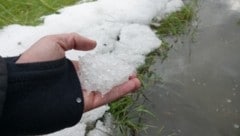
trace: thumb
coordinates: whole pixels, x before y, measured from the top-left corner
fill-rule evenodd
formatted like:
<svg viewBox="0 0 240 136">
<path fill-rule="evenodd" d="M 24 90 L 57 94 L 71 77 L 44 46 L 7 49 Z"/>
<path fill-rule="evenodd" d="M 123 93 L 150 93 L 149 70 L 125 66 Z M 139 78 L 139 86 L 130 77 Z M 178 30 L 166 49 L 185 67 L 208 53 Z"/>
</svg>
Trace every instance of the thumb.
<svg viewBox="0 0 240 136">
<path fill-rule="evenodd" d="M 87 51 L 88 50 L 94 49 L 96 46 L 96 41 L 88 39 L 88 38 L 78 35 L 80 34 L 74 33 L 70 33 L 68 34 L 62 34 L 56 35 L 52 35 L 57 42 L 58 42 L 59 46 L 61 46 L 64 51 L 71 50 L 71 49 Z"/>
</svg>

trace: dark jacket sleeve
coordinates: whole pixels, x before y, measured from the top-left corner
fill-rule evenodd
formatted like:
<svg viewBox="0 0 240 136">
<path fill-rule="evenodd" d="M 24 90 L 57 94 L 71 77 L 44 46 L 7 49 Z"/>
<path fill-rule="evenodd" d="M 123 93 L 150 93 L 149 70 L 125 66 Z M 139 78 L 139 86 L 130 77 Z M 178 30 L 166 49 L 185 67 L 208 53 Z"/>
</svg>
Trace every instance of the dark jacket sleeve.
<svg viewBox="0 0 240 136">
<path fill-rule="evenodd" d="M 3 107 L 5 100 L 6 95 L 7 81 L 7 70 L 6 65 L 3 59 L 0 57 L 0 118 L 2 115 Z"/>
<path fill-rule="evenodd" d="M 65 58 L 59 60 L 48 62 L 35 63 L 23 64 L 15 64 L 15 58 L 6 59 L 8 74 L 8 84 L 6 98 L 3 109 L 2 115 L 0 118 L 0 135 L 19 135 L 40 134 L 44 134 L 52 132 L 68 127 L 72 126 L 77 123 L 80 119 L 83 112 L 83 98 L 79 80 L 76 73 L 72 62 Z"/>
</svg>

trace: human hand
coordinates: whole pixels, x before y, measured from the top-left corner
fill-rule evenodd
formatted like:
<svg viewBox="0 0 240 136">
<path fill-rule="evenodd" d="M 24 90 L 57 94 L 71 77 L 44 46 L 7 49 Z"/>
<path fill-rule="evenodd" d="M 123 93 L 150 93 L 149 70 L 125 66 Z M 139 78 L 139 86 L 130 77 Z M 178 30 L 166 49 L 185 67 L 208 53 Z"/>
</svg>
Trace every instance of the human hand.
<svg viewBox="0 0 240 136">
<path fill-rule="evenodd" d="M 26 51 L 24 52 L 16 62 L 17 63 L 27 63 L 40 62 L 51 61 L 63 58 L 65 57 L 65 52 L 68 50 L 73 50 L 71 49 L 86 51 L 95 48 L 96 44 L 96 42 L 94 41 L 81 36 L 75 33 L 70 33 L 72 34 L 66 34 L 52 35 L 46 36 L 42 38 L 34 44 Z M 111 102 L 120 98 L 129 93 L 134 91 L 140 87 L 140 82 L 138 78 L 135 77 L 137 76 L 131 76 L 128 81 L 119 86 L 115 87 L 108 93 L 103 96 L 98 92 L 93 92 L 87 93 L 86 90 L 83 90 L 84 100 L 84 110 L 85 112 L 100 106 Z M 79 66 L 78 61 L 72 61 L 76 70 L 78 70 Z"/>
<path fill-rule="evenodd" d="M 90 93 L 85 90 L 83 90 L 84 97 L 85 101 L 84 99 L 85 104 L 84 111 L 85 112 L 98 107 L 104 105 L 121 98 L 122 97 L 128 94 L 137 90 L 141 85 L 141 84 L 138 78 L 134 77 L 130 77 L 128 81 L 118 86 L 114 87 L 111 91 L 104 95 L 103 95 L 99 92 L 90 92 Z"/>
<path fill-rule="evenodd" d="M 140 88 L 141 84 L 140 80 L 137 78 L 135 74 L 131 75 L 133 76 L 130 76 L 128 81 L 122 84 L 111 89 L 107 94 L 103 95 L 99 92 L 95 91 L 88 92 L 87 90 L 83 90 L 84 100 L 84 112 L 86 112 L 93 109 L 103 105 L 107 104 L 120 98 L 130 93 L 135 91 Z M 79 71 L 79 65 L 78 61 L 72 61 L 74 65 L 76 70 Z"/>
<path fill-rule="evenodd" d="M 72 49 L 86 51 L 95 48 L 96 44 L 96 42 L 94 41 L 81 36 L 76 33 L 71 33 L 69 34 L 49 35 L 42 38 L 34 44 L 20 56 L 20 58 L 15 62 L 18 63 L 27 63 L 38 62 L 51 61 L 63 58 L 65 57 L 65 51 L 72 50 Z"/>
</svg>

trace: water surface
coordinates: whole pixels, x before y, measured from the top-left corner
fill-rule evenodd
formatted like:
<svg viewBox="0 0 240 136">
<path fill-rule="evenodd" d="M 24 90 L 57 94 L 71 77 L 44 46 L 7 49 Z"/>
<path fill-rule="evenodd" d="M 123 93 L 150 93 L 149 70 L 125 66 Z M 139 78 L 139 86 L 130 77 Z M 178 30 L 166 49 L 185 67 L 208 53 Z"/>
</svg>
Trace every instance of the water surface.
<svg viewBox="0 0 240 136">
<path fill-rule="evenodd" d="M 240 18 L 240 0 L 201 0 L 198 15 L 199 17 L 198 28 L 194 36 L 196 42 L 192 42 L 192 36 L 187 34 L 181 37 L 178 43 L 174 43 L 174 47 L 170 50 L 168 58 L 162 63 L 159 59 L 152 68 L 163 78 L 163 84 L 158 82 L 151 87 L 147 92 L 151 101 L 149 105 L 150 110 L 155 114 L 157 119 L 151 118 L 146 121 L 147 123 L 156 126 L 148 130 L 150 136 L 193 136 L 240 136 L 240 49 L 240 25 L 237 23 Z"/>
</svg>

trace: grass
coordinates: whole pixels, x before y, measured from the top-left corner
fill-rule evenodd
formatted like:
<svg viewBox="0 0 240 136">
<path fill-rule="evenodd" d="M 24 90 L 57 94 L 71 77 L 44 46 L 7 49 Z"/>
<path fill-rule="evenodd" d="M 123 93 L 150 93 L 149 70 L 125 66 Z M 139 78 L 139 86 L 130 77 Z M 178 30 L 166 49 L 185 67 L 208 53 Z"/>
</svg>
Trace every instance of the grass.
<svg viewBox="0 0 240 136">
<path fill-rule="evenodd" d="M 161 46 L 157 49 L 147 55 L 145 59 L 145 64 L 138 68 L 138 77 L 142 83 L 142 87 L 139 92 L 131 96 L 127 96 L 120 100 L 110 104 L 110 111 L 113 115 L 115 119 L 115 123 L 116 123 L 118 127 L 118 131 L 117 136 L 135 136 L 139 134 L 137 133 L 145 132 L 147 136 L 147 131 L 146 131 L 149 125 L 140 121 L 143 116 L 150 115 L 150 117 L 155 117 L 143 104 L 149 99 L 144 95 L 144 91 L 152 85 L 157 81 L 162 81 L 161 77 L 155 74 L 156 73 L 149 68 L 155 63 L 156 57 L 164 61 L 168 56 L 168 52 L 173 46 L 166 42 L 164 37 L 175 36 L 178 36 L 184 33 L 191 22 L 196 16 L 196 11 L 194 8 L 197 1 L 193 0 L 195 2 L 187 4 L 181 8 L 181 10 L 170 14 L 163 20 L 158 23 L 162 24 L 158 27 L 152 26 L 152 29 L 156 31 L 156 34 L 160 37 L 164 38 L 161 38 L 163 42 Z"/>
<path fill-rule="evenodd" d="M 154 119 L 155 119 L 155 115 L 144 106 L 147 101 L 149 101 L 147 97 L 145 96 L 144 91 L 154 84 L 155 83 L 162 80 L 160 76 L 156 75 L 154 71 L 150 70 L 150 67 L 155 63 L 156 57 L 160 57 L 162 61 L 167 58 L 167 53 L 170 49 L 171 47 L 167 42 L 163 41 L 162 45 L 157 49 L 147 55 L 145 59 L 145 64 L 139 67 L 137 71 L 138 75 L 138 78 L 141 80 L 142 86 L 138 91 L 138 92 L 132 95 L 129 95 L 121 99 L 110 104 L 110 108 L 109 112 L 112 113 L 113 116 L 115 120 L 115 124 L 117 125 L 117 131 L 115 135 L 118 136 L 136 136 L 140 133 L 142 133 L 142 132 L 147 134 L 147 129 L 151 126 L 141 121 L 143 117 L 148 117 Z"/>
<path fill-rule="evenodd" d="M 176 36 L 182 34 L 183 34 L 186 29 L 186 25 L 187 27 L 195 15 L 194 8 L 194 7 L 191 2 L 191 4 L 187 4 L 180 9 L 182 10 L 172 13 L 169 15 L 164 19 L 157 23 L 161 24 L 160 25 L 159 27 L 151 26 L 158 32 L 156 33 L 162 37 L 167 36 Z"/>
<path fill-rule="evenodd" d="M 138 75 L 138 78 L 141 80 L 142 86 L 138 91 L 138 92 L 132 95 L 127 96 L 117 101 L 110 104 L 110 108 L 109 112 L 113 115 L 115 119 L 115 123 L 117 126 L 117 131 L 115 135 L 118 136 L 137 136 L 140 132 L 144 132 L 147 133 L 146 130 L 151 126 L 147 124 L 142 122 L 142 117 L 149 117 L 153 119 L 155 119 L 155 115 L 144 106 L 146 101 L 148 101 L 148 99 L 145 95 L 143 91 L 147 89 L 157 81 L 161 81 L 161 78 L 153 72 L 150 68 L 155 62 L 156 55 L 157 56 L 158 56 L 164 60 L 167 56 L 167 52 L 170 48 L 167 42 L 163 42 L 161 46 L 157 49 L 147 55 L 145 59 L 145 64 L 139 67 L 137 71 Z"/>
<path fill-rule="evenodd" d="M 155 74 L 154 71 L 151 71 L 150 68 L 155 62 L 156 57 L 157 58 L 159 59 L 163 62 L 168 56 L 169 49 L 170 50 L 173 46 L 174 45 L 170 45 L 167 41 L 167 38 L 172 37 L 169 39 L 173 39 L 173 37 L 177 37 L 185 33 L 187 29 L 191 24 L 193 20 L 197 20 L 197 11 L 198 1 L 196 0 L 191 0 L 189 3 L 184 5 L 179 11 L 172 13 L 168 15 L 164 19 L 160 21 L 158 26 L 152 26 L 152 28 L 163 42 L 162 42 L 161 46 L 146 56 L 145 63 L 145 64 L 138 69 L 138 75 L 143 82 L 143 86 L 147 87 L 152 85 L 152 82 L 147 82 L 150 78 L 153 82 L 158 81 L 162 82 L 162 80 L 160 76 Z M 193 31 L 189 30 L 190 35 L 194 38 L 194 33 L 196 32 L 195 27 Z M 163 127 L 159 129 L 159 135 L 162 135 L 162 130 L 163 132 L 164 127 Z M 168 134 L 171 135 L 173 134 Z"/>
<path fill-rule="evenodd" d="M 158 55 L 163 61 L 167 56 L 167 51 L 171 49 L 170 48 L 167 42 L 163 42 L 161 46 L 157 49 L 148 54 L 145 59 L 145 64 L 141 66 L 137 69 L 138 77 L 141 81 L 142 85 L 138 92 L 133 95 L 129 95 L 117 101 L 110 104 L 110 108 L 109 112 L 112 113 L 113 116 L 115 120 L 115 124 L 117 125 L 117 131 L 115 135 L 118 136 L 136 136 L 140 133 L 145 132 L 147 135 L 147 129 L 151 126 L 143 122 L 142 123 L 142 118 L 146 117 L 147 116 L 151 116 L 154 120 L 155 115 L 149 110 L 144 106 L 148 99 L 144 94 L 144 90 L 146 90 L 157 82 L 161 82 L 161 77 L 155 74 L 155 72 L 149 68 L 155 63 L 155 59 Z"/>
<path fill-rule="evenodd" d="M 118 101 L 111 103 L 110 106 L 111 107 L 109 112 L 113 115 L 115 119 L 115 123 L 117 126 L 117 132 L 114 134 L 117 136 L 137 136 L 138 134 L 143 132 L 147 134 L 147 129 L 151 126 L 141 121 L 142 118 L 147 116 L 154 119 L 154 114 L 146 108 L 144 103 L 148 100 L 143 91 L 147 89 L 157 81 L 162 81 L 161 77 L 149 68 L 155 63 L 156 57 L 157 57 L 163 61 L 168 57 L 168 52 L 172 47 L 174 45 L 171 45 L 162 38 L 161 38 L 163 42 L 159 48 L 153 51 L 146 56 L 145 60 L 145 64 L 139 67 L 137 71 L 138 77 L 142 83 L 142 87 L 138 92 L 133 95 L 124 97 Z M 196 16 L 196 11 L 194 8 L 197 1 L 193 0 L 195 2 L 187 4 L 181 8 L 181 10 L 173 13 L 167 16 L 164 20 L 159 23 L 162 24 L 158 27 L 152 27 L 152 29 L 156 31 L 156 34 L 160 37 L 173 36 L 177 36 L 183 34 L 188 26 L 189 26 L 191 22 Z M 161 130 L 162 131 L 163 127 Z"/>
<path fill-rule="evenodd" d="M 115 131 L 116 131 L 115 135 L 118 136 L 135 136 L 138 132 L 143 130 L 147 128 L 148 126 L 143 123 L 140 123 L 139 117 L 143 115 L 141 114 L 148 114 L 153 115 L 152 113 L 145 109 L 142 104 L 138 103 L 139 101 L 139 96 L 141 95 L 130 95 L 110 104 L 110 108 L 111 107 L 109 112 L 114 116 L 115 121 L 115 125 L 117 126 Z"/>
<path fill-rule="evenodd" d="M 80 0 L 0 0 L 0 29 L 4 26 L 12 24 L 31 25 L 37 25 L 41 23 L 42 21 L 41 16 L 50 14 L 55 13 L 57 13 L 57 10 L 65 6 L 74 4 L 75 3 Z"/>
</svg>

